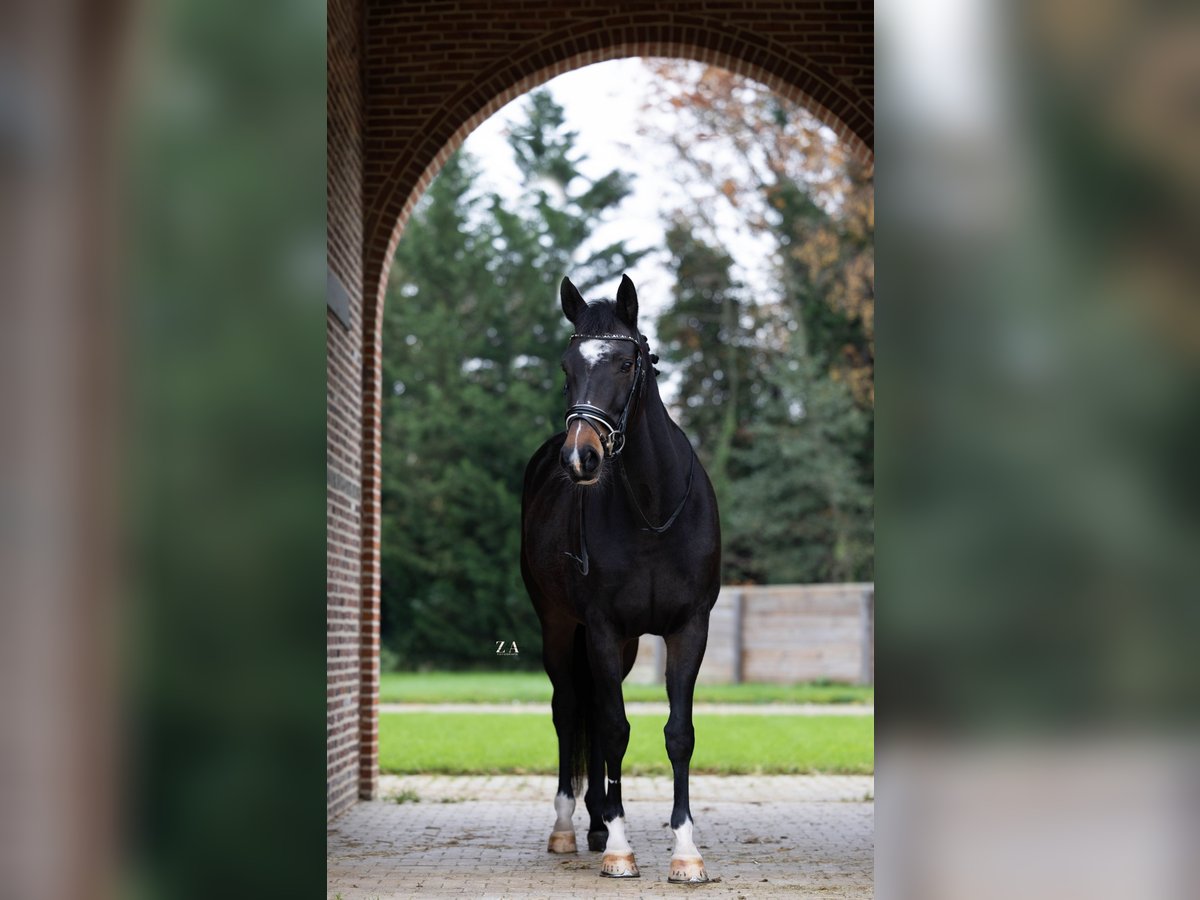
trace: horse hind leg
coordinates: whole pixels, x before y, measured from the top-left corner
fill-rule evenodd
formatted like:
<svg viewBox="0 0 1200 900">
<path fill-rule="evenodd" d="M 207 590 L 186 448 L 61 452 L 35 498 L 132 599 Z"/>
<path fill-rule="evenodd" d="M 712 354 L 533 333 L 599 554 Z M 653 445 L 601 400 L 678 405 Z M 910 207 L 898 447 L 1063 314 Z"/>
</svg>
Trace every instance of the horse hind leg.
<svg viewBox="0 0 1200 900">
<path fill-rule="evenodd" d="M 669 869 L 669 882 L 692 883 L 708 881 L 703 859 L 695 843 L 689 800 L 690 761 L 695 743 L 692 716 L 694 687 L 707 642 L 707 617 L 694 617 L 682 630 L 666 637 L 667 653 L 666 683 L 671 712 L 664 730 L 667 752 L 672 765 L 674 780 L 674 803 L 670 825 L 676 837 Z"/>
<path fill-rule="evenodd" d="M 604 748 L 600 738 L 598 707 L 595 701 L 595 686 L 588 657 L 586 630 L 581 626 L 576 633 L 576 650 L 574 658 L 574 666 L 576 689 L 585 723 L 584 732 L 584 745 L 576 749 L 586 757 L 587 787 L 584 798 L 589 817 L 587 840 L 589 850 L 595 852 L 603 851 L 607 845 L 608 828 L 603 819 L 604 806 L 606 801 Z"/>
<path fill-rule="evenodd" d="M 585 802 L 589 816 L 589 826 L 587 838 L 589 851 L 604 851 L 608 837 L 608 829 L 603 819 L 603 811 L 605 800 L 605 765 L 602 745 L 595 737 L 595 718 L 588 725 L 592 732 L 590 744 L 588 748 L 588 783 L 585 795 Z"/>
</svg>

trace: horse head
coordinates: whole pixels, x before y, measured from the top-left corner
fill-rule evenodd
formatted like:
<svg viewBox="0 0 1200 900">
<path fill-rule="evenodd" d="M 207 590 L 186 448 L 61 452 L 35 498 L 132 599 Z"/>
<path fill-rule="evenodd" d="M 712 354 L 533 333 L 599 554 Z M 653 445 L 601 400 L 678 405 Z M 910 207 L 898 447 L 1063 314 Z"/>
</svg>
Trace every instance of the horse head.
<svg viewBox="0 0 1200 900">
<path fill-rule="evenodd" d="M 559 461 L 573 482 L 580 485 L 595 485 L 600 480 L 606 461 L 617 459 L 624 448 L 627 429 L 636 410 L 649 363 L 637 327 L 638 302 L 635 286 L 628 276 L 623 276 L 615 301 L 586 302 L 567 277 L 561 283 L 560 295 L 563 313 L 576 328 L 562 357 L 562 367 L 565 374 L 566 434 Z"/>
</svg>

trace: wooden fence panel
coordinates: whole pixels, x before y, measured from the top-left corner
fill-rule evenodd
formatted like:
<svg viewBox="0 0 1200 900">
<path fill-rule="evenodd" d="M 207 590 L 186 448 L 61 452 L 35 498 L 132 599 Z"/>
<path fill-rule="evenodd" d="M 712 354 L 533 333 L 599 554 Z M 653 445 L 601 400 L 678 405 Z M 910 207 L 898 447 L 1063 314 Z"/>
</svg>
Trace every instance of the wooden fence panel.
<svg viewBox="0 0 1200 900">
<path fill-rule="evenodd" d="M 724 586 L 711 615 L 708 647 L 699 678 L 704 683 L 729 683 L 743 681 L 787 683 L 825 679 L 845 683 L 874 683 L 874 588 L 872 584 L 853 583 L 820 585 Z M 665 664 L 665 647 L 661 637 L 647 636 L 640 640 L 638 660 L 628 679 L 636 683 L 661 683 Z"/>
</svg>

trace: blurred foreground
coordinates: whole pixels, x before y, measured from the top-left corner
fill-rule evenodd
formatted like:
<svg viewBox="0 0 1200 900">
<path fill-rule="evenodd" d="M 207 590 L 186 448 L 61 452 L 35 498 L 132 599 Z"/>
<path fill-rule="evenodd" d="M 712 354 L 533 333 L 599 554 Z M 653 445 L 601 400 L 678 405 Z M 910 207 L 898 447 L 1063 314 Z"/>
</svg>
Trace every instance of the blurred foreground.
<svg viewBox="0 0 1200 900">
<path fill-rule="evenodd" d="M 1196 789 L 1198 671 L 1192 646 L 1200 624 L 1200 524 L 1195 460 L 1200 456 L 1200 255 L 1200 124 L 1194 99 L 1200 76 L 1200 17 L 1195 10 L 1119 2 L 1055 2 L 1022 7 L 1000 4 L 879 4 L 879 141 L 877 531 L 878 822 L 877 886 L 880 897 L 1185 897 L 1195 893 L 1200 804 Z"/>
<path fill-rule="evenodd" d="M 0 571 L 4 573 L 0 634 L 0 896 L 17 898 L 295 896 L 321 881 L 324 807 L 324 327 L 324 4 L 76 3 L 5 4 L 0 20 L 0 271 L 3 281 Z M 269 863 L 288 857 L 286 873 Z"/>
</svg>

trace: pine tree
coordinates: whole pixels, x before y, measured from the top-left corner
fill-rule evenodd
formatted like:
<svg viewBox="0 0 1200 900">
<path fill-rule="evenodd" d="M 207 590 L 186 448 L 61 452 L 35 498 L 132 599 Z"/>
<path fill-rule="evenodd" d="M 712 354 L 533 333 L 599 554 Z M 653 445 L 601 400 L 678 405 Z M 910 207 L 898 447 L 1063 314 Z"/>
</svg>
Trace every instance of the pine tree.
<svg viewBox="0 0 1200 900">
<path fill-rule="evenodd" d="M 384 325 L 383 542 L 382 548 L 383 640 L 405 666 L 480 667 L 493 663 L 496 641 L 516 641 L 522 652 L 517 662 L 533 668 L 540 662 L 540 630 L 519 574 L 520 495 L 525 464 L 540 443 L 559 429 L 563 412 L 557 361 L 570 331 L 557 302 L 557 282 L 567 273 L 582 287 L 614 279 L 641 256 L 619 243 L 590 253 L 589 235 L 628 192 L 627 177 L 616 171 L 594 182 L 580 176 L 574 134 L 564 127 L 563 111 L 545 90 L 530 95 L 526 120 L 513 128 L 509 142 L 523 180 L 524 194 L 516 204 L 475 190 L 475 164 L 461 151 L 450 158 L 419 205 L 397 249 L 389 285 Z"/>
<path fill-rule="evenodd" d="M 737 478 L 730 503 L 723 509 L 726 579 L 735 582 L 801 583 L 870 580 L 873 576 L 873 528 L 871 488 L 860 479 L 854 452 L 868 433 L 868 416 L 857 408 L 847 384 L 831 380 L 815 361 L 778 354 L 762 373 L 766 399 L 748 430 L 748 440 L 735 449 L 733 463 Z"/>
<path fill-rule="evenodd" d="M 750 419 L 754 338 L 752 322 L 742 286 L 731 277 L 732 260 L 725 252 L 705 243 L 680 219 L 667 229 L 666 242 L 677 282 L 672 303 L 660 314 L 657 324 L 661 355 L 677 379 L 676 402 L 680 424 L 693 440 L 721 501 L 728 500 L 731 454 L 737 437 Z"/>
</svg>

